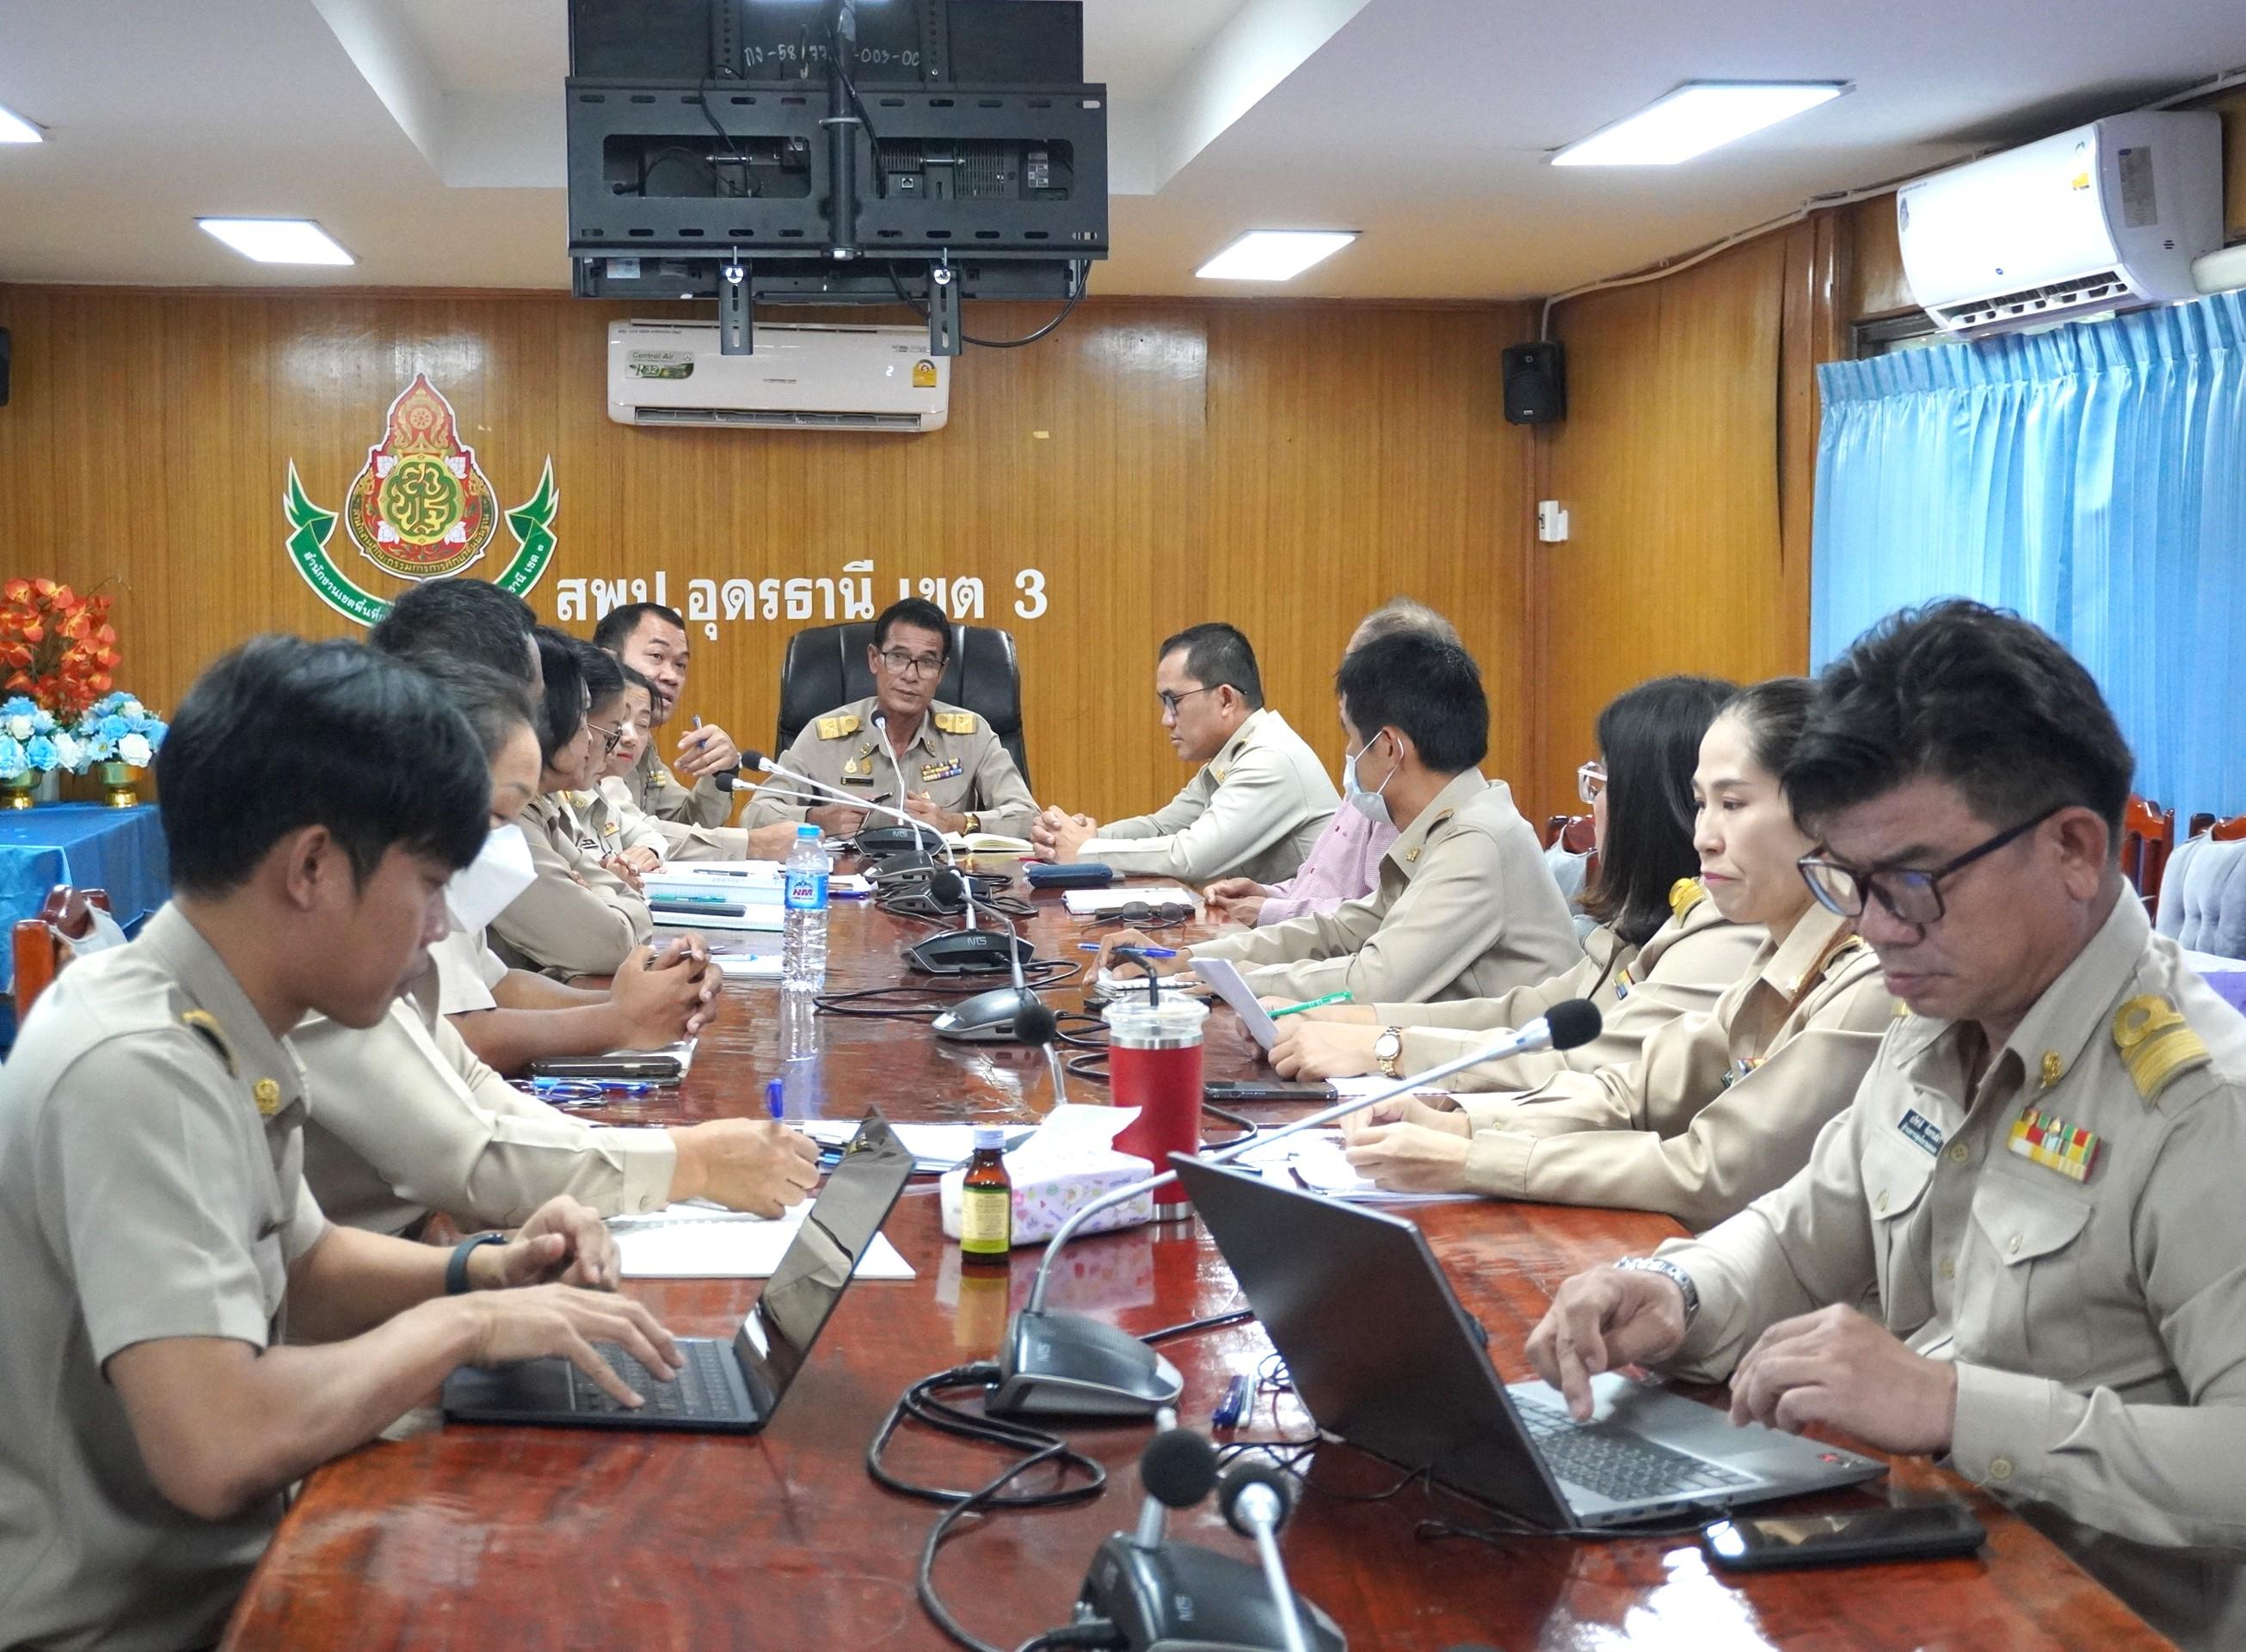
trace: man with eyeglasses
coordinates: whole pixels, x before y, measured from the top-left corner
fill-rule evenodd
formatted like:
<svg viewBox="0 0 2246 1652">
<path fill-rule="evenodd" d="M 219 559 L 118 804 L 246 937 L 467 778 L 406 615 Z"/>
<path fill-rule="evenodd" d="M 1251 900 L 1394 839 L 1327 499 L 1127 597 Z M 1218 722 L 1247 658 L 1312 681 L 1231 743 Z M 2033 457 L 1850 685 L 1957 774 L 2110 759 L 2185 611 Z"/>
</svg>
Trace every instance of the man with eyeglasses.
<svg viewBox="0 0 2246 1652">
<path fill-rule="evenodd" d="M 1276 710 L 1265 707 L 1256 656 L 1245 635 L 1228 624 L 1210 622 L 1165 639 L 1158 651 L 1154 688 L 1164 728 L 1179 757 L 1201 767 L 1175 797 L 1156 812 L 1102 825 L 1086 815 L 1047 808 L 1030 834 L 1040 852 L 1054 860 L 1105 862 L 1120 872 L 1165 875 L 1198 885 L 1238 876 L 1272 885 L 1295 877 L 1334 814 L 1340 796 L 1316 753 Z"/>
<path fill-rule="evenodd" d="M 600 619 L 591 641 L 647 678 L 652 692 L 650 733 L 634 771 L 632 799 L 667 842 L 667 859 L 741 859 L 755 853 L 739 833 L 725 826 L 732 812 L 734 795 L 717 785 L 718 776 L 732 773 L 740 763 L 740 752 L 722 728 L 698 719 L 675 741 L 678 771 L 687 778 L 684 785 L 660 758 L 654 732 L 671 720 L 684 690 L 691 652 L 683 615 L 674 608 L 650 602 L 622 605 Z"/>
<path fill-rule="evenodd" d="M 1528 1345 L 1533 1363 L 1584 1413 L 1589 1375 L 1634 1363 L 1731 1383 L 1732 1414 L 1791 1430 L 1827 1424 L 1887 1451 L 1945 1455 L 1955 1472 L 2010 1500 L 2162 1631 L 2190 1646 L 2246 1645 L 2246 1479 L 2237 1470 L 2246 1436 L 2246 1023 L 2199 979 L 2172 941 L 2154 935 L 2117 859 L 2134 760 L 2092 678 L 2053 639 L 2018 617 L 1956 600 L 1889 617 L 1831 667 L 1784 783 L 1804 826 L 1823 846 L 1802 867 L 1821 901 L 1856 921 L 1902 1008 L 1850 1108 L 1824 1129 L 1805 1170 L 1708 1234 L 1568 1281 Z"/>
<path fill-rule="evenodd" d="M 1038 807 L 1015 762 L 990 724 L 974 712 L 938 701 L 935 694 L 950 659 L 951 626 L 942 609 L 925 599 L 908 598 L 892 605 L 877 617 L 867 659 L 875 693 L 812 720 L 790 746 L 779 765 L 856 798 L 902 811 L 940 832 L 1027 838 Z M 868 820 L 868 809 L 854 803 L 807 801 L 777 779 L 759 792 L 743 821 L 751 831 L 808 820 L 833 838 L 851 836 Z"/>
</svg>

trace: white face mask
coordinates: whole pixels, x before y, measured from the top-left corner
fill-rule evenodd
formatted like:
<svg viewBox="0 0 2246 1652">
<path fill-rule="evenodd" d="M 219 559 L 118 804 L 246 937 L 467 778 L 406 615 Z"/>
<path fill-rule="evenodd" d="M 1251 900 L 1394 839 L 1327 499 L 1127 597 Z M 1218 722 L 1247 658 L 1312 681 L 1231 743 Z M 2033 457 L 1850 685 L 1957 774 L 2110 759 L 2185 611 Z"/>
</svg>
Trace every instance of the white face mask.
<svg viewBox="0 0 2246 1652">
<path fill-rule="evenodd" d="M 446 888 L 447 906 L 456 925 L 466 933 L 480 933 L 534 881 L 535 873 L 527 843 L 520 826 L 512 823 L 493 829 L 474 860 L 454 874 Z"/>
<path fill-rule="evenodd" d="M 1400 762 L 1392 767 L 1377 791 L 1368 792 L 1362 787 L 1357 774 L 1357 764 L 1371 748 L 1371 741 L 1354 756 L 1345 759 L 1344 778 L 1344 801 L 1378 826 L 1392 828 L 1394 822 L 1383 794 L 1400 766 Z M 1376 742 L 1380 737 L 1377 733 L 1373 738 Z"/>
</svg>

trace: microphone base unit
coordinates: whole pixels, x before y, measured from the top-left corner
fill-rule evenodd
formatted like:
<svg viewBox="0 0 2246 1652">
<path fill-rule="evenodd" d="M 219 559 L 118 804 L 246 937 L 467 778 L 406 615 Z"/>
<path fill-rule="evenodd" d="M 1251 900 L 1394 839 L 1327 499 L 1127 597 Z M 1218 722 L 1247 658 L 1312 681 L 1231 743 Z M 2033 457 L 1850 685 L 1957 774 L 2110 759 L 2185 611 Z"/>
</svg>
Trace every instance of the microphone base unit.
<svg viewBox="0 0 2246 1652">
<path fill-rule="evenodd" d="M 999 1356 L 1000 1376 L 985 1394 L 984 1410 L 991 1415 L 1025 1417 L 1142 1417 L 1176 1404 L 1183 1389 L 1178 1368 L 1141 1340 L 1112 1325 L 1079 1315 L 1024 1310 L 1013 1317 Z"/>
<path fill-rule="evenodd" d="M 1096 1617 L 1113 1622 L 1124 1652 L 1287 1652 L 1289 1642 L 1261 1567 L 1194 1545 L 1169 1541 L 1146 1548 L 1124 1534 L 1110 1537 L 1096 1553 L 1079 1595 L 1079 1619 Z M 1309 1652 L 1346 1652 L 1347 1639 L 1337 1624 L 1314 1603 L 1296 1594 L 1297 1607 Z"/>
<path fill-rule="evenodd" d="M 941 834 L 931 827 L 916 832 L 902 825 L 864 826 L 854 837 L 858 853 L 870 859 L 906 853 L 919 853 L 925 862 L 932 851 L 932 846 L 941 846 Z"/>
<path fill-rule="evenodd" d="M 918 973 L 937 976 L 1012 973 L 1008 950 L 1025 967 L 1035 960 L 1034 946 L 1003 930 L 949 930 L 929 936 L 905 949 L 904 959 Z"/>
</svg>

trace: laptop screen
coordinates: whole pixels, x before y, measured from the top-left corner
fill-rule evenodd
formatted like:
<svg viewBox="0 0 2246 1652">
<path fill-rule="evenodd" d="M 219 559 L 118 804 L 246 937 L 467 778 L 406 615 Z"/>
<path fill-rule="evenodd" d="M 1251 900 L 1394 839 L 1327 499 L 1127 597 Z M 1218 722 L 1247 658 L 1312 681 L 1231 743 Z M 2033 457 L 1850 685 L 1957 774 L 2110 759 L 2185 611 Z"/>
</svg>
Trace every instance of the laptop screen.
<svg viewBox="0 0 2246 1652">
<path fill-rule="evenodd" d="M 767 1414 L 793 1379 L 913 1171 L 915 1160 L 877 1110 L 870 1112 L 834 1168 L 735 1339 L 736 1352 L 760 1414 Z"/>
</svg>

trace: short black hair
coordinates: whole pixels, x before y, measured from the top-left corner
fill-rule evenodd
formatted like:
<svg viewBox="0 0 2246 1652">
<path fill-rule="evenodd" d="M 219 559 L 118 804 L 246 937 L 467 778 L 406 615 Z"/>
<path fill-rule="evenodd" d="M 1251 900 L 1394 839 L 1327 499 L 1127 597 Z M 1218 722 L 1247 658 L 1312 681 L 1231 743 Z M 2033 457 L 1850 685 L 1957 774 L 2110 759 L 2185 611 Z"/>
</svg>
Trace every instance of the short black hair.
<svg viewBox="0 0 2246 1652">
<path fill-rule="evenodd" d="M 1784 773 L 1787 793 L 1806 827 L 1923 775 L 1953 785 L 1976 812 L 1992 824 L 2008 826 L 2064 805 L 2088 807 L 2107 822 L 2111 852 L 2117 854 L 2135 759 L 2088 670 L 2049 634 L 2016 614 L 1963 599 L 1949 599 L 1889 615 L 1864 634 L 1822 673 L 1808 724 Z"/>
<path fill-rule="evenodd" d="M 613 653 L 591 642 L 577 642 L 575 651 L 585 683 L 589 707 L 599 707 L 620 697 L 624 687 L 623 667 Z"/>
<path fill-rule="evenodd" d="M 324 826 L 344 851 L 362 884 L 394 846 L 457 869 L 474 860 L 487 833 L 491 775 L 472 731 L 432 681 L 405 663 L 348 641 L 312 642 L 275 634 L 257 638 L 227 654 L 205 671 L 179 704 L 156 760 L 160 809 L 174 889 L 191 895 L 221 896 L 247 882 L 281 839 L 310 826 Z"/>
<path fill-rule="evenodd" d="M 940 607 L 925 598 L 904 598 L 888 606 L 875 622 L 873 644 L 876 651 L 885 649 L 891 629 L 899 623 L 936 633 L 943 639 L 943 660 L 949 664 L 952 642 L 951 622 Z"/>
<path fill-rule="evenodd" d="M 1785 676 L 1767 679 L 1740 690 L 1721 709 L 1721 715 L 1739 721 L 1746 731 L 1750 756 L 1764 772 L 1780 782 L 1791 803 L 1792 792 L 1785 785 L 1817 698 L 1817 684 L 1807 677 Z"/>
<path fill-rule="evenodd" d="M 1488 704 L 1476 663 L 1462 647 L 1420 631 L 1402 631 L 1371 641 L 1345 655 L 1335 678 L 1346 720 L 1367 740 L 1380 728 L 1394 728 L 1411 738 L 1423 764 L 1436 773 L 1456 774 L 1475 767 L 1487 753 Z"/>
<path fill-rule="evenodd" d="M 523 726 L 537 731 L 537 713 L 526 684 L 481 662 L 434 656 L 420 656 L 406 662 L 438 687 L 450 704 L 465 718 L 478 741 L 487 764 L 496 758 L 509 738 Z"/>
<path fill-rule="evenodd" d="M 524 640 L 532 635 L 537 619 L 527 602 L 485 580 L 458 577 L 425 581 L 400 595 L 369 633 L 367 642 L 381 652 L 400 658 L 443 657 L 483 662 L 529 685 L 532 676 Z"/>
<path fill-rule="evenodd" d="M 1157 662 L 1182 649 L 1186 654 L 1185 670 L 1203 689 L 1230 685 L 1252 710 L 1264 704 L 1260 674 L 1253 648 L 1243 633 L 1226 622 L 1208 622 L 1195 625 L 1164 639 L 1157 652 Z"/>
<path fill-rule="evenodd" d="M 616 658 L 616 663 L 625 686 L 639 688 L 648 693 L 651 705 L 660 702 L 660 697 L 652 682 L 647 676 L 637 670 Z M 609 657 L 616 659 L 612 653 Z"/>
<path fill-rule="evenodd" d="M 675 608 L 656 602 L 634 602 L 613 608 L 598 621 L 591 641 L 596 647 L 618 653 L 636 633 L 643 621 L 651 615 L 682 630 L 685 629 L 683 615 Z"/>
<path fill-rule="evenodd" d="M 535 632 L 545 682 L 538 724 L 542 762 L 550 768 L 555 758 L 582 730 L 589 704 L 588 690 L 578 652 L 582 645 L 578 639 L 542 625 Z"/>
<path fill-rule="evenodd" d="M 1601 713 L 1596 724 L 1596 744 L 1606 772 L 1606 826 L 1592 883 L 1582 900 L 1584 910 L 1631 944 L 1641 945 L 1671 917 L 1670 892 L 1679 880 L 1694 876 L 1699 860 L 1693 842 L 1691 780 L 1702 738 L 1719 711 L 1739 692 L 1733 683 L 1704 676 L 1677 675 L 1650 680 L 1618 695 Z"/>
</svg>

